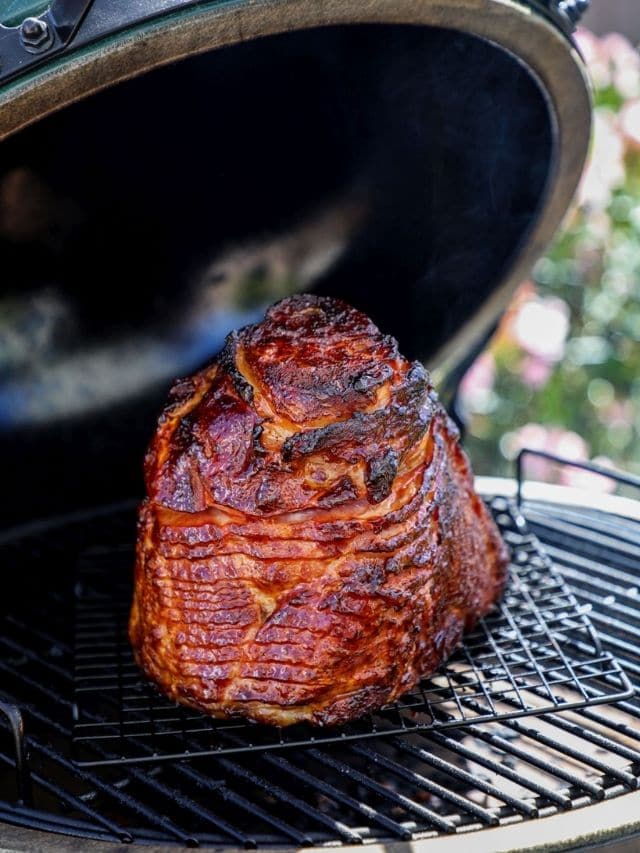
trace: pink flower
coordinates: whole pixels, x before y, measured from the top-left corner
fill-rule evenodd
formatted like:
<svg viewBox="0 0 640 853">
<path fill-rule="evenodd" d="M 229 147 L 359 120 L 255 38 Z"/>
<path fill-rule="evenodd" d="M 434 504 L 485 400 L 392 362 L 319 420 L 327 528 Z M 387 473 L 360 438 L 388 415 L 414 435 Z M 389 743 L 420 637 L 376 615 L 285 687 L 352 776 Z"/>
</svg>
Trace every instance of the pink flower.
<svg viewBox="0 0 640 853">
<path fill-rule="evenodd" d="M 548 427 L 533 423 L 528 423 L 513 433 L 509 449 L 514 458 L 524 448 L 546 451 L 570 460 L 584 461 L 588 459 L 588 446 L 582 437 L 575 433 L 558 427 Z M 533 456 L 525 460 L 525 474 L 527 478 L 555 482 L 562 481 L 562 471 L 559 475 L 557 465 L 547 460 Z"/>
<path fill-rule="evenodd" d="M 624 36 L 618 33 L 611 33 L 600 39 L 599 51 L 604 61 L 608 62 L 611 75 L 611 81 L 615 87 L 624 98 L 632 98 L 640 96 L 640 55 L 629 40 Z"/>
<path fill-rule="evenodd" d="M 514 319 L 512 328 L 515 339 L 525 351 L 535 358 L 552 364 L 562 359 L 569 328 L 569 309 L 564 301 L 556 297 L 536 297 L 522 304 Z"/>
<path fill-rule="evenodd" d="M 547 427 L 533 423 L 528 423 L 510 435 L 507 449 L 509 457 L 514 458 L 520 450 L 526 448 L 546 451 L 567 460 L 585 462 L 589 460 L 589 446 L 581 436 L 574 432 L 557 427 Z M 525 478 L 548 482 L 553 482 L 568 486 L 592 491 L 609 493 L 615 490 L 615 482 L 601 475 L 566 465 L 562 466 L 548 460 L 532 456 L 525 459 Z M 612 461 L 605 457 L 595 457 L 594 462 L 604 467 L 612 467 Z"/>
<path fill-rule="evenodd" d="M 505 458 L 514 460 L 522 449 L 526 448 L 540 450 L 547 449 L 549 429 L 537 423 L 528 423 L 514 431 L 506 433 L 501 440 L 500 447 Z M 529 457 L 526 461 L 526 475 L 541 480 L 545 479 L 549 468 L 549 463 L 545 460 L 535 457 Z"/>
<path fill-rule="evenodd" d="M 599 89 L 606 88 L 611 82 L 611 70 L 609 64 L 609 58 L 602 49 L 601 40 L 591 32 L 583 28 L 579 28 L 576 33 L 576 40 L 581 51 L 585 59 L 594 88 Z"/>
<path fill-rule="evenodd" d="M 634 100 L 625 104 L 620 113 L 619 119 L 621 130 L 628 142 L 635 147 L 640 148 L 640 100 Z"/>
<path fill-rule="evenodd" d="M 594 114 L 592 149 L 587 167 L 583 174 L 578 192 L 578 203 L 590 210 L 597 211 L 606 209 L 610 203 L 613 190 L 622 185 L 625 179 L 625 167 L 624 160 L 625 148 L 624 141 L 614 115 L 609 110 L 597 109 Z"/>
<path fill-rule="evenodd" d="M 576 34 L 576 40 L 585 59 L 591 79 L 596 90 L 613 85 L 624 98 L 632 98 L 640 95 L 640 56 L 629 40 L 619 33 L 611 33 L 603 37 L 598 37 L 588 30 L 580 28 Z"/>
<path fill-rule="evenodd" d="M 589 456 L 589 447 L 585 440 L 577 433 L 559 428 L 552 428 L 550 431 L 550 452 L 567 459 L 575 461 L 587 461 Z"/>
<path fill-rule="evenodd" d="M 489 405 L 494 386 L 496 369 L 493 355 L 486 350 L 475 361 L 462 379 L 459 388 L 459 399 L 464 412 L 468 413 L 475 412 L 486 412 Z"/>
<path fill-rule="evenodd" d="M 575 468 L 566 467 L 562 472 L 561 482 L 565 485 L 575 488 L 602 493 L 611 493 L 615 491 L 616 487 L 615 481 L 606 477 L 590 471 L 586 471 Z M 600 456 L 594 458 L 593 462 L 605 468 L 614 468 L 612 461 L 606 457 Z"/>
<path fill-rule="evenodd" d="M 543 359 L 533 356 L 526 356 L 521 365 L 519 371 L 521 379 L 533 389 L 538 389 L 544 387 L 548 380 L 552 372 L 552 367 L 551 363 Z"/>
<path fill-rule="evenodd" d="M 615 400 L 615 399 L 599 413 L 599 418 L 602 423 L 609 426 L 632 425 L 634 418 L 634 407 L 631 400 Z"/>
</svg>

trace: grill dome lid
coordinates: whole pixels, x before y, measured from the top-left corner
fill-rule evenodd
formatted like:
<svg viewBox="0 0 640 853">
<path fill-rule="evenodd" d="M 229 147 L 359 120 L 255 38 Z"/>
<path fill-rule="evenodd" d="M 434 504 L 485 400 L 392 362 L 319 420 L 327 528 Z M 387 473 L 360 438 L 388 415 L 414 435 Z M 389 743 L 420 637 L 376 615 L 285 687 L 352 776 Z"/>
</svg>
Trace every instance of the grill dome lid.
<svg viewBox="0 0 640 853">
<path fill-rule="evenodd" d="M 589 138 L 590 100 L 584 67 L 569 33 L 583 3 L 509 0 L 270 0 L 198 3 L 181 0 L 143 0 L 134 4 L 92 0 L 0 1 L 0 253 L 4 268 L 0 288 L 0 334 L 11 342 L 0 379 L 0 430 L 16 437 L 16 450 L 27 447 L 24 430 L 47 437 L 47 471 L 59 445 L 65 453 L 96 429 L 95 450 L 103 460 L 121 455 L 124 444 L 138 460 L 170 380 L 193 369 L 217 352 L 227 332 L 260 316 L 265 305 L 299 289 L 341 296 L 368 313 L 382 329 L 395 335 L 407 356 L 423 358 L 445 392 L 490 332 L 513 291 L 554 235 L 569 205 L 584 163 Z"/>
</svg>

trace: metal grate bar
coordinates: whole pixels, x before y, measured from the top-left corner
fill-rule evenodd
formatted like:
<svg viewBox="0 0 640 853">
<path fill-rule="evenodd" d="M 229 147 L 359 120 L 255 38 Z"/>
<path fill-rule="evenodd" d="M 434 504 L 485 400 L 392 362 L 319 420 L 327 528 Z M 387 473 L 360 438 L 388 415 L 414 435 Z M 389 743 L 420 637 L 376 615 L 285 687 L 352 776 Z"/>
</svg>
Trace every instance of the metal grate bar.
<svg viewBox="0 0 640 853">
<path fill-rule="evenodd" d="M 278 830 L 287 838 L 291 839 L 301 846 L 309 846 L 314 843 L 312 838 L 307 834 L 296 829 L 290 824 L 267 812 L 255 803 L 247 799 L 236 792 L 226 787 L 226 785 L 215 790 L 215 793 L 228 802 L 239 808 L 251 816 L 260 820 Z"/>
<path fill-rule="evenodd" d="M 367 804 L 357 800 L 316 776 L 311 774 L 299 766 L 292 764 L 280 755 L 265 755 L 265 760 L 272 766 L 296 779 L 306 783 L 310 788 L 320 791 L 338 803 L 362 815 L 369 820 L 389 831 L 394 835 L 404 840 L 410 840 L 413 832 Z"/>
<path fill-rule="evenodd" d="M 476 789 L 505 803 L 528 817 L 535 817 L 539 814 L 537 807 L 523 800 L 513 796 L 494 785 L 444 760 L 435 754 L 408 742 L 404 739 L 396 738 L 391 742 L 397 749 L 417 758 L 422 762 L 437 770 L 465 783 L 471 791 Z M 496 770 L 498 766 L 496 765 L 490 769 Z"/>
<path fill-rule="evenodd" d="M 118 840 L 124 843 L 129 843 L 133 842 L 133 836 L 103 815 L 97 810 L 89 806 L 81 799 L 68 792 L 58 784 L 49 781 L 38 773 L 31 772 L 31 781 L 39 786 L 44 790 L 56 797 L 75 810 L 84 814 L 109 831 L 113 840 Z M 7 756 L 0 753 L 0 761 L 10 766 L 14 766 L 14 762 Z"/>
<path fill-rule="evenodd" d="M 579 526 L 582 532 L 581 539 L 592 530 L 609 534 L 627 541 L 640 541 L 640 534 L 637 521 L 631 518 L 626 518 L 619 515 L 612 515 L 606 512 L 569 504 L 554 504 L 553 519 L 558 520 L 565 520 Z M 526 499 L 525 503 L 527 520 L 535 517 L 543 521 L 548 517 L 548 505 L 539 501 Z"/>
<path fill-rule="evenodd" d="M 31 640 L 38 638 L 51 646 L 59 649 L 60 653 L 65 653 L 71 655 L 73 652 L 73 648 L 59 637 L 45 631 L 40 627 L 33 625 L 29 625 L 12 614 L 8 614 L 5 618 L 7 623 L 27 634 Z"/>
<path fill-rule="evenodd" d="M 353 752 L 389 770 L 394 774 L 400 776 L 419 788 L 437 796 L 444 800 L 452 803 L 464 812 L 468 813 L 490 827 L 498 825 L 499 821 L 495 814 L 422 775 L 401 765 L 368 746 L 358 744 L 351 747 Z"/>
<path fill-rule="evenodd" d="M 594 769 L 600 770 L 614 776 L 620 772 L 616 768 L 598 761 L 595 757 L 586 757 L 580 751 L 573 754 L 570 747 L 554 738 L 547 737 L 540 731 L 523 725 L 516 720 L 506 720 L 503 724 L 505 728 L 511 729 L 529 737 L 534 738 L 540 742 L 584 764 L 587 763 Z M 571 724 L 564 720 L 561 715 L 542 714 L 538 718 L 545 723 L 568 731 Z M 573 733 L 581 736 L 583 740 L 592 740 L 590 730 L 582 728 L 575 728 Z M 620 777 L 620 781 L 628 784 L 634 779 L 627 774 Z M 619 753 L 619 747 L 611 741 L 612 746 L 611 750 Z M 607 742 L 604 738 L 597 745 L 602 746 Z"/>
<path fill-rule="evenodd" d="M 251 774 L 254 784 L 281 800 L 286 806 L 301 811 L 306 817 L 311 817 L 318 822 L 324 823 L 324 815 L 314 808 L 296 797 L 292 797 L 283 789 L 279 786 L 269 786 L 269 782 L 256 774 Z M 290 765 L 285 760 L 275 756 L 265 754 L 263 758 L 267 763 L 277 767 L 281 770 Z M 241 766 L 226 759 L 225 767 L 241 778 L 246 778 L 246 771 Z M 311 776 L 311 774 L 306 774 L 309 781 L 313 780 L 312 787 L 321 790 L 326 783 Z M 351 798 L 334 788 L 335 793 L 338 797 L 342 796 L 346 800 Z M 297 776 L 301 779 L 304 771 L 296 767 Z M 371 818 L 374 811 L 373 808 L 367 817 Z M 395 824 L 394 833 L 399 826 Z M 302 810 L 297 806 L 302 803 Z M 327 786 L 326 794 L 331 786 Z M 381 814 L 380 819 L 386 820 Z M 392 828 L 387 825 L 387 829 Z"/>
<path fill-rule="evenodd" d="M 313 841 L 310 836 L 296 829 L 288 823 L 264 810 L 254 801 L 250 800 L 238 793 L 227 787 L 226 780 L 214 780 L 194 768 L 181 763 L 174 766 L 174 770 L 181 776 L 195 783 L 199 788 L 219 797 L 255 817 L 259 818 L 299 844 L 304 845 L 311 845 Z"/>
<path fill-rule="evenodd" d="M 637 519 L 581 506 L 577 504 L 556 504 L 552 516 L 554 521 L 565 521 L 580 528 L 582 533 L 594 531 L 628 542 L 640 542 L 640 534 Z M 550 515 L 545 510 L 549 506 L 535 500 L 525 500 L 527 518 L 534 517 L 544 523 Z"/>
<path fill-rule="evenodd" d="M 429 734 L 429 740 L 433 741 L 446 747 L 453 753 L 458 754 L 475 763 L 512 782 L 537 794 L 564 809 L 571 807 L 571 800 L 569 796 L 557 791 L 513 770 L 507 765 L 495 761 L 478 751 L 465 746 L 458 741 L 439 733 L 434 733 Z M 466 734 L 466 730 L 461 730 Z M 502 751 L 498 747 L 498 752 Z"/>
<path fill-rule="evenodd" d="M 61 817 L 52 813 L 23 807 L 19 812 L 14 808 L 3 808 L 0 804 L 0 822 L 11 825 L 26 825 L 31 829 L 36 829 L 40 831 L 98 840 L 108 842 L 114 842 L 114 835 L 80 819 L 70 820 L 66 817 Z"/>
<path fill-rule="evenodd" d="M 69 719 L 71 717 L 72 703 L 63 697 L 53 689 L 43 684 L 31 676 L 25 673 L 18 674 L 11 666 L 7 665 L 4 661 L 0 660 L 0 671 L 1 671 L 15 678 L 19 678 L 23 681 L 24 685 L 40 693 L 48 699 L 55 703 L 59 702 L 61 706 L 68 711 Z M 35 709 L 29 707 L 29 711 L 33 713 Z"/>
<path fill-rule="evenodd" d="M 620 626 L 626 633 L 630 633 L 636 636 L 640 637 L 640 627 L 636 628 L 634 624 L 637 615 L 635 609 L 623 604 L 616 602 L 616 613 L 633 621 L 624 621 L 620 619 L 610 620 L 610 624 Z M 581 589 L 580 597 L 591 603 L 598 604 L 602 602 L 602 597 Z"/>
<path fill-rule="evenodd" d="M 149 775 L 133 768 L 130 776 L 142 785 L 151 789 L 179 805 L 182 809 L 190 812 L 204 822 L 211 824 L 231 838 L 241 843 L 248 848 L 256 848 L 257 841 L 240 830 L 208 809 L 201 806 L 190 798 L 165 785 Z M 224 798 L 225 794 L 211 780 L 183 765 L 179 765 L 175 768 L 179 774 L 195 780 L 201 787 L 205 787 L 209 792 L 218 793 Z M 253 803 L 248 803 L 238 796 L 234 797 L 232 792 L 227 792 L 229 801 L 234 800 L 249 810 L 255 816 L 262 810 Z M 282 830 L 286 828 L 287 834 L 299 841 L 307 838 L 303 835 L 298 833 L 283 822 L 276 821 L 277 828 Z M 95 745 L 93 746 L 104 756 L 104 751 Z M 263 812 L 268 821 L 273 823 L 269 815 Z M 195 843 L 195 839 L 190 837 L 189 843 Z M 145 743 L 142 747 L 151 751 Z"/>
<path fill-rule="evenodd" d="M 31 747 L 47 756 L 51 761 L 67 770 L 128 810 L 141 816 L 154 825 L 160 827 L 170 836 L 188 846 L 193 846 L 198 842 L 191 834 L 186 833 L 177 826 L 169 818 L 129 795 L 119 787 L 105 782 L 94 773 L 90 773 L 67 760 L 51 747 L 30 737 L 29 742 Z"/>
<path fill-rule="evenodd" d="M 553 777 L 559 778 L 599 799 L 603 796 L 602 789 L 570 771 L 538 756 L 493 732 L 486 732 L 477 726 L 473 726 L 468 729 L 475 737 L 498 748 L 504 752 L 512 755 L 529 764 L 538 768 Z"/>
<path fill-rule="evenodd" d="M 181 763 L 173 768 L 178 775 L 192 780 L 201 788 L 235 804 L 255 817 L 259 816 L 274 827 L 279 829 L 299 843 L 312 843 L 308 836 L 296 830 L 284 821 L 277 819 L 262 809 L 254 802 L 248 801 L 243 797 L 227 788 L 224 780 L 218 782 Z M 179 804 L 222 829 L 232 838 L 250 847 L 256 846 L 255 839 L 248 837 L 239 830 L 213 813 L 206 810 L 201 813 L 201 807 L 187 798 Z M 137 770 L 134 776 L 138 781 L 146 782 L 146 775 Z M 146 744 L 139 745 L 151 754 L 151 748 Z M 171 798 L 173 789 L 167 789 Z"/>
<path fill-rule="evenodd" d="M 505 674 L 508 679 L 517 698 L 516 706 L 523 709 L 527 709 L 528 705 L 523 697 L 517 682 L 514 678 L 507 657 L 503 653 L 501 647 L 497 643 L 490 630 L 487 630 L 487 623 L 483 617 L 480 622 L 487 635 L 492 650 L 500 665 L 501 669 Z M 511 627 L 513 622 L 507 615 L 507 609 L 501 602 L 500 607 L 501 613 Z M 547 696 L 552 704 L 555 704 L 555 699 L 550 689 Z M 519 631 L 516 635 L 522 641 L 522 635 Z M 544 684 L 544 673 L 541 669 L 541 678 Z M 531 655 L 528 652 L 527 656 Z"/>
<path fill-rule="evenodd" d="M 406 810 L 408 812 L 417 816 L 428 823 L 446 832 L 455 832 L 458 820 L 443 817 L 403 795 L 385 787 L 349 765 L 335 758 L 331 755 L 313 748 L 309 750 L 309 754 L 319 762 L 333 768 L 343 775 L 356 781 L 365 787 Z"/>
<path fill-rule="evenodd" d="M 509 727 L 523 736 L 532 739 L 541 744 L 551 747 L 576 761 L 615 778 L 631 789 L 636 786 L 636 780 L 631 774 L 620 770 L 593 756 L 587 756 L 585 753 L 572 748 L 558 739 L 547 736 L 542 732 L 514 721 L 510 721 Z M 604 791 L 597 785 L 589 791 L 597 800 L 604 796 Z M 579 734 L 584 735 L 585 730 L 581 729 Z M 547 717 L 543 717 L 544 722 L 547 722 Z"/>
<path fill-rule="evenodd" d="M 258 845 L 256 839 L 248 835 L 240 829 L 236 827 L 207 808 L 202 806 L 191 798 L 164 784 L 149 774 L 143 772 L 136 768 L 132 768 L 130 777 L 142 785 L 150 788 L 155 792 L 175 803 L 183 810 L 189 812 L 203 822 L 208 823 L 222 831 L 231 838 L 249 848 L 254 848 Z M 214 792 L 217 786 L 211 780 L 207 780 L 207 789 Z M 94 744 L 93 748 L 97 750 L 104 758 L 107 754 L 101 748 Z M 178 772 L 188 772 L 188 768 L 177 767 Z M 197 778 L 196 774 L 191 774 L 191 778 Z"/>
<path fill-rule="evenodd" d="M 467 645 L 463 644 L 461 651 L 465 661 L 473 674 L 473 680 L 481 686 L 482 696 L 484 706 L 489 709 L 491 714 L 496 715 L 497 711 L 496 706 L 487 687 L 485 680 L 482 676 L 481 672 L 473 657 L 469 652 Z"/>
<path fill-rule="evenodd" d="M 309 845 L 313 843 L 310 836 L 298 830 L 283 820 L 278 818 L 264 810 L 254 801 L 248 799 L 227 787 L 226 780 L 214 780 L 190 766 L 181 763 L 176 765 L 174 769 L 179 775 L 195 783 L 199 788 L 219 797 L 255 817 L 259 818 L 299 844 L 304 845 Z"/>
<path fill-rule="evenodd" d="M 249 801 L 240 795 L 226 787 L 224 783 L 217 785 L 210 778 L 183 764 L 179 764 L 174 768 L 178 774 L 194 781 L 199 787 L 219 796 L 224 800 L 232 802 L 255 817 L 260 817 L 300 844 L 311 844 L 312 840 L 307 835 L 299 832 L 285 822 L 271 815 L 263 810 L 254 802 Z M 48 718 L 36 709 L 32 709 L 31 713 L 38 719 L 42 720 L 55 728 L 61 733 L 68 734 L 68 730 L 58 722 Z M 91 771 L 83 770 L 83 778 L 88 784 L 92 784 L 98 778 Z M 137 780 L 148 786 L 149 778 L 146 774 L 136 774 Z M 229 833 L 230 837 L 235 837 L 237 830 Z M 71 704 L 60 698 L 61 704 Z M 174 798 L 173 792 L 170 799 Z"/>
<path fill-rule="evenodd" d="M 638 588 L 640 578 L 630 573 L 615 569 L 613 566 L 596 561 L 593 557 L 589 558 L 580 553 L 567 551 L 566 548 L 561 548 L 545 543 L 545 549 L 561 568 L 563 575 L 565 571 L 573 568 L 573 574 L 578 582 L 588 587 L 604 581 L 607 590 L 613 581 L 626 585 L 618 588 L 625 590 L 635 600 L 635 595 L 629 591 Z"/>
<path fill-rule="evenodd" d="M 353 844 L 362 844 L 362 836 L 356 831 L 351 829 L 344 823 L 324 814 L 317 809 L 270 781 L 266 780 L 231 760 L 222 757 L 217 759 L 220 765 L 226 769 L 231 775 L 238 777 L 252 784 L 278 799 L 286 805 L 291 807 L 320 824 L 326 826 L 334 831 L 344 840 Z"/>
<path fill-rule="evenodd" d="M 583 573 L 572 568 L 570 561 L 564 561 L 560 555 L 556 561 L 561 565 L 564 576 L 569 579 L 580 598 L 585 598 L 589 591 L 595 591 L 600 593 L 597 603 L 602 604 L 602 578 L 605 574 L 603 570 L 602 576 L 596 576 L 585 581 Z M 608 579 L 607 590 L 607 600 L 612 602 L 610 595 L 615 599 L 621 598 L 634 606 L 638 604 L 638 592 L 637 587 L 623 587 L 613 583 L 613 575 Z M 631 621 L 636 621 L 637 616 L 633 607 L 629 608 Z M 552 556 L 554 552 L 558 554 L 557 549 L 549 549 Z"/>
<path fill-rule="evenodd" d="M 188 812 L 204 823 L 210 824 L 247 848 L 253 849 L 257 847 L 257 840 L 231 824 L 207 808 L 197 803 L 190 797 L 163 783 L 149 774 L 142 771 L 138 768 L 131 768 L 130 777 L 139 783 L 150 788 L 156 793 L 170 802 L 176 803 L 181 810 Z M 187 843 L 197 845 L 198 839 L 191 835 L 187 837 Z"/>
<path fill-rule="evenodd" d="M 0 719 L 4 718 L 11 733 L 14 757 L 13 765 L 15 769 L 16 779 L 16 791 L 18 800 L 25 805 L 31 805 L 31 785 L 30 772 L 25 742 L 24 718 L 21 709 L 14 704 L 0 701 Z"/>
<path fill-rule="evenodd" d="M 606 738 L 594 732 L 583 726 L 579 726 L 568 721 L 559 716 L 556 718 L 549 718 L 545 717 L 545 721 L 551 725 L 609 751 L 633 762 L 640 762 L 640 750 L 634 750 L 623 744 L 615 742 L 610 738 Z M 634 735 L 638 736 L 639 732 L 637 730 Z"/>
<path fill-rule="evenodd" d="M 618 656 L 625 667 L 630 676 L 640 676 L 640 664 L 637 663 L 637 658 L 636 654 L 638 645 L 627 642 L 601 629 L 599 632 L 601 639 L 610 647 L 618 652 Z M 593 621 L 599 624 L 607 625 L 611 623 L 606 618 L 600 619 L 597 614 L 593 614 Z"/>
<path fill-rule="evenodd" d="M 575 751 L 567 744 L 560 741 L 556 738 L 548 737 L 538 730 L 523 724 L 516 720 L 508 720 L 503 723 L 504 727 L 536 740 L 573 759 L 617 778 L 627 786 L 634 785 L 635 777 L 625 773 L 612 766 L 600 761 L 592 756 L 585 756 L 583 752 Z M 543 714 L 538 718 L 546 724 L 569 731 L 585 740 L 595 742 L 592 737 L 598 737 L 597 745 L 604 749 L 606 741 L 611 744 L 610 750 L 620 755 L 625 748 L 620 746 L 614 742 L 596 735 L 585 728 L 573 726 L 560 715 Z M 627 753 L 624 757 L 634 759 L 632 754 Z M 597 798 L 597 791 L 593 790 L 592 795 Z"/>
<path fill-rule="evenodd" d="M 28 738 L 29 746 L 45 754 L 55 763 L 69 770 L 95 789 L 114 797 L 121 805 L 126 807 L 148 819 L 155 820 L 174 836 L 186 844 L 193 846 L 197 841 L 190 835 L 185 833 L 162 815 L 153 810 L 141 805 L 137 799 L 131 797 L 125 793 L 117 786 L 106 785 L 96 774 L 77 767 L 43 744 L 32 738 Z M 31 709 L 31 713 L 37 718 L 45 721 L 62 733 L 67 731 L 60 723 L 45 716 L 36 709 Z M 136 771 L 135 779 L 147 787 L 157 789 L 158 783 L 151 776 Z M 67 705 L 70 709 L 72 704 L 57 695 L 60 705 Z M 246 843 L 244 834 L 238 833 L 236 839 Z M 38 682 L 33 682 L 34 687 L 43 688 Z M 172 800 L 176 799 L 176 794 L 172 791 L 170 795 Z M 186 798 L 182 798 L 181 805 L 185 804 Z M 48 694 L 54 692 L 47 689 Z M 229 833 L 231 837 L 235 837 L 233 833 Z M 247 840 L 251 847 L 251 840 Z"/>
<path fill-rule="evenodd" d="M 561 514 L 555 515 L 553 519 L 548 519 L 542 512 L 538 513 L 534 510 L 527 510 L 527 518 L 530 528 L 544 533 L 544 538 L 551 546 L 572 545 L 572 552 L 575 545 L 571 544 L 579 537 L 583 539 L 588 536 L 589 552 L 593 554 L 603 553 L 600 547 L 591 548 L 591 539 L 592 531 L 596 531 L 599 536 L 606 536 L 610 549 L 610 556 L 617 560 L 628 561 L 633 552 L 631 549 L 640 547 L 640 537 L 637 531 L 627 535 L 622 527 L 616 533 L 614 524 L 593 524 L 589 527 L 585 526 L 587 522 L 582 523 L 578 517 L 571 518 Z M 625 550 L 620 549 L 621 544 Z"/>
<path fill-rule="evenodd" d="M 637 640 L 640 640 L 640 630 L 634 626 L 612 617 L 608 614 L 604 615 L 594 613 L 592 617 L 594 621 L 605 626 L 610 629 L 619 631 L 621 634 L 630 636 Z M 611 634 L 606 635 L 611 638 L 611 642 L 616 644 L 617 646 L 633 653 L 637 647 L 637 642 L 635 647 L 615 636 Z"/>
<path fill-rule="evenodd" d="M 594 722 L 600 726 L 629 738 L 637 739 L 640 732 L 638 725 L 631 726 L 628 722 L 622 722 L 616 719 L 591 711 L 588 713 L 584 714 L 585 718 Z M 628 703 L 622 703 L 611 706 L 612 709 L 618 709 L 637 718 L 640 717 L 640 711 L 636 708 L 628 709 Z M 614 749 L 616 749 L 618 743 L 608 738 Z"/>
<path fill-rule="evenodd" d="M 22 679 L 26 679 L 29 686 L 56 702 L 59 697 L 58 693 L 33 677 L 22 672 L 19 673 L 4 660 L 0 657 L 0 669 L 9 675 Z M 16 643 L 14 649 L 16 653 L 22 655 L 29 660 L 30 663 L 41 665 L 46 669 L 48 663 L 28 649 L 23 652 L 20 645 Z M 72 678 L 70 673 L 66 673 L 64 679 L 70 687 L 72 683 Z M 65 700 L 70 708 L 72 702 Z"/>
<path fill-rule="evenodd" d="M 51 672 L 63 679 L 70 680 L 70 673 L 62 667 L 57 665 L 52 662 L 42 658 L 36 654 L 28 647 L 14 641 L 4 636 L 0 636 L 0 644 L 4 646 L 8 649 L 18 654 L 23 655 L 43 666 Z"/>
<path fill-rule="evenodd" d="M 605 554 L 615 554 L 616 558 L 633 565 L 637 556 L 638 543 L 630 542 L 591 530 L 589 540 L 591 549 L 595 552 L 598 548 Z M 578 526 L 565 521 L 558 521 L 549 518 L 542 520 L 533 515 L 530 521 L 532 528 L 543 528 L 545 532 L 545 538 L 549 538 L 553 542 L 557 540 L 566 542 L 568 537 L 574 538 L 580 535 L 584 535 L 584 529 Z M 553 533 L 560 534 L 554 538 Z"/>
</svg>

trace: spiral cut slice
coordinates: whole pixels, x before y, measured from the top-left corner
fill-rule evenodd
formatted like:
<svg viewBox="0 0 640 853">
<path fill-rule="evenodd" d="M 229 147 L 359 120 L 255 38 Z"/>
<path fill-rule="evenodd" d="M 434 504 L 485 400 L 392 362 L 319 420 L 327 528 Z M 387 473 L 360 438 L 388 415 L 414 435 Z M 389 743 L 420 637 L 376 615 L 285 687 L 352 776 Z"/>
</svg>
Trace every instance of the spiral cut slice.
<svg viewBox="0 0 640 853">
<path fill-rule="evenodd" d="M 147 495 L 141 507 L 130 637 L 138 664 L 163 692 L 176 701 L 215 716 L 236 715 L 281 727 L 304 721 L 319 725 L 341 725 L 398 697 L 436 669 L 461 640 L 462 633 L 491 608 L 504 584 L 507 556 L 496 527 L 474 489 L 470 469 L 455 428 L 440 405 L 424 368 L 401 357 L 394 339 L 383 335 L 367 317 L 337 299 L 297 295 L 272 306 L 263 322 L 230 335 L 221 354 L 209 367 L 175 385 L 145 460 Z"/>
</svg>

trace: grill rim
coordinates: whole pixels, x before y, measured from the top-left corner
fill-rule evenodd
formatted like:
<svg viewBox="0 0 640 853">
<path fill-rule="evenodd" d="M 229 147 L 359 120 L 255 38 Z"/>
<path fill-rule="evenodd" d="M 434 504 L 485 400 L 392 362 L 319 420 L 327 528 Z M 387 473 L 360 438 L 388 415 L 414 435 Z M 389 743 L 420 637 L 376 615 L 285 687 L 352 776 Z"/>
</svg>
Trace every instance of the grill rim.
<svg viewBox="0 0 640 853">
<path fill-rule="evenodd" d="M 481 831 L 418 840 L 341 846 L 335 849 L 349 853 L 365 850 L 370 853 L 468 853 L 471 838 L 475 853 L 555 853 L 586 850 L 615 853 L 619 844 L 640 841 L 640 790 L 569 812 L 536 819 L 535 828 L 536 841 L 531 845 L 532 826 L 529 822 L 493 828 L 485 828 Z M 85 853 L 113 853 L 123 848 L 120 844 L 25 828 L 18 825 L 0 822 L 0 852 L 5 853 L 29 853 L 34 850 L 41 850 L 45 853 Z M 138 843 L 140 848 L 151 853 L 167 853 L 186 848 L 174 845 L 148 845 Z M 292 853 L 301 849 L 291 846 L 264 847 L 262 849 Z M 329 847 L 304 847 L 305 853 L 326 853 Z M 224 847 L 225 853 L 245 853 L 245 847 Z M 198 849 L 205 851 L 221 850 L 219 845 L 201 845 Z M 632 847 L 623 852 L 633 853 Z"/>
</svg>

